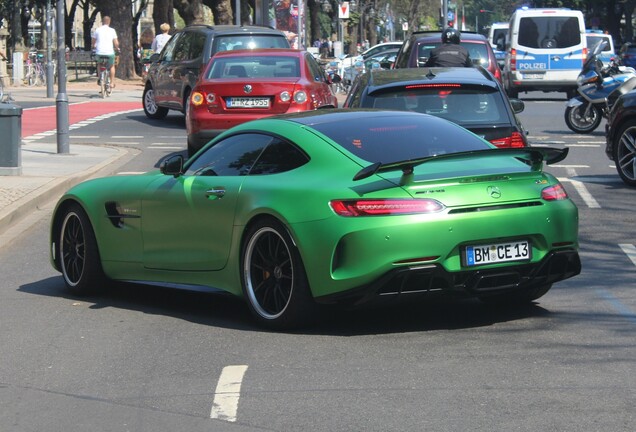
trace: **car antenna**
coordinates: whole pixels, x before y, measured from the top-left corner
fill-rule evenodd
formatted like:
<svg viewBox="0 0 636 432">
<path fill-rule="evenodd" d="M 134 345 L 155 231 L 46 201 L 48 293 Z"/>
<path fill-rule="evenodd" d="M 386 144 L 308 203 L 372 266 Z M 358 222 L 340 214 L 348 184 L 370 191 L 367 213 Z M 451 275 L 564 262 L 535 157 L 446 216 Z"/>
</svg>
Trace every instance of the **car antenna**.
<svg viewBox="0 0 636 432">
<path fill-rule="evenodd" d="M 429 70 L 427 74 L 426 73 L 426 77 L 429 79 L 432 79 L 436 77 L 436 76 L 430 68 L 429 69 Z"/>
</svg>

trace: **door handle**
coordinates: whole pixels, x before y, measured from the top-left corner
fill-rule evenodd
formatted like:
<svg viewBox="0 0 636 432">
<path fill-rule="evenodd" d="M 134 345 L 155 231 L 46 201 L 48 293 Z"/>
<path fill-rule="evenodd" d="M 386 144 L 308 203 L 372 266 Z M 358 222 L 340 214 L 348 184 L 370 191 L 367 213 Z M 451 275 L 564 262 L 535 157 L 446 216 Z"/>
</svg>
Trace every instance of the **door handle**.
<svg viewBox="0 0 636 432">
<path fill-rule="evenodd" d="M 226 191 L 224 188 L 216 188 L 214 189 L 210 189 L 206 191 L 206 197 L 209 198 L 213 197 L 216 198 L 221 198 L 225 195 Z"/>
</svg>

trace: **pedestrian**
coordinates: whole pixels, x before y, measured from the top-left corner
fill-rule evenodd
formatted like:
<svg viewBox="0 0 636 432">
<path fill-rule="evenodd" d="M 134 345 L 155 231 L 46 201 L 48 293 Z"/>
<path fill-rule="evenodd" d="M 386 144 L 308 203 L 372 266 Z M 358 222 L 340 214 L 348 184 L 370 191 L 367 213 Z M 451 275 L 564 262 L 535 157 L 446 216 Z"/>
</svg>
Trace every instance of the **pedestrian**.
<svg viewBox="0 0 636 432">
<path fill-rule="evenodd" d="M 461 33 L 457 30 L 451 27 L 444 29 L 441 37 L 442 45 L 439 46 L 430 51 L 430 56 L 425 65 L 431 67 L 472 67 L 472 61 L 466 48 L 460 45 L 461 37 Z"/>
<path fill-rule="evenodd" d="M 153 41 L 151 47 L 152 51 L 156 53 L 160 53 L 166 43 L 170 40 L 171 36 L 169 32 L 171 28 L 168 23 L 162 23 L 160 26 L 161 33 L 156 36 Z"/>
<path fill-rule="evenodd" d="M 115 53 L 120 53 L 120 49 L 116 31 L 110 27 L 111 19 L 108 15 L 102 18 L 102 26 L 101 26 L 95 30 L 92 40 L 92 47 L 97 57 L 105 57 L 109 60 L 107 64 L 109 69 L 110 85 L 111 88 L 115 88 L 115 73 L 116 69 L 115 64 Z M 100 79 L 97 85 L 101 85 Z"/>
</svg>

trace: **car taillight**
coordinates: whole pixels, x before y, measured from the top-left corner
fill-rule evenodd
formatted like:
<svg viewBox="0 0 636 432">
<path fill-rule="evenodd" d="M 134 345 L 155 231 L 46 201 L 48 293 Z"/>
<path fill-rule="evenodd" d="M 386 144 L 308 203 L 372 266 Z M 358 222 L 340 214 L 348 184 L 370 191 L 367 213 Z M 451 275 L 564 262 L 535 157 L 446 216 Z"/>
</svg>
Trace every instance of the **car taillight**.
<svg viewBox="0 0 636 432">
<path fill-rule="evenodd" d="M 563 187 L 560 183 L 543 189 L 541 193 L 542 199 L 548 201 L 563 200 L 568 198 L 567 193 Z"/>
<path fill-rule="evenodd" d="M 498 65 L 497 65 L 495 69 L 495 71 L 494 75 L 497 80 L 501 82 L 502 80 L 502 76 L 501 71 Z"/>
<path fill-rule="evenodd" d="M 512 132 L 511 136 L 490 140 L 492 144 L 500 148 L 521 148 L 525 147 L 522 135 L 518 132 Z"/>
<path fill-rule="evenodd" d="M 296 91 L 294 94 L 294 101 L 297 103 L 301 104 L 306 102 L 308 98 L 307 95 L 308 94 L 304 91 L 300 90 L 301 91 Z"/>
<path fill-rule="evenodd" d="M 209 104 L 213 104 L 216 102 L 216 98 L 215 94 L 211 93 L 205 94 L 203 92 L 195 91 L 190 95 L 190 100 L 193 106 L 197 107 L 202 105 L 207 102 Z"/>
<path fill-rule="evenodd" d="M 586 61 L 587 56 L 588 54 L 588 50 L 587 48 L 583 48 L 582 53 L 582 63 L 583 65 Z"/>
<path fill-rule="evenodd" d="M 334 200 L 329 203 L 336 214 L 347 217 L 368 216 L 402 215 L 409 214 L 435 213 L 441 211 L 445 208 L 443 204 L 435 200 L 429 199 L 363 199 L 359 200 Z"/>
<path fill-rule="evenodd" d="M 511 71 L 515 71 L 516 69 L 516 49 L 511 49 L 510 54 L 510 67 Z"/>
</svg>

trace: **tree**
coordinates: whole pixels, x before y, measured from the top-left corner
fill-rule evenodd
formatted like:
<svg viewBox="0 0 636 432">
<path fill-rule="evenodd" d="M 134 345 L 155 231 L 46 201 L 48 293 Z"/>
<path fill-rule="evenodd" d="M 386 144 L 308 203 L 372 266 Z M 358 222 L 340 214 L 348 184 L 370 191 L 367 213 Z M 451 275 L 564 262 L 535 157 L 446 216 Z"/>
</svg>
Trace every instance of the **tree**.
<svg viewBox="0 0 636 432">
<path fill-rule="evenodd" d="M 136 43 L 133 43 L 132 28 L 133 21 L 131 4 L 130 0 L 102 0 L 99 7 L 101 16 L 110 16 L 112 21 L 111 26 L 116 30 L 121 50 L 119 58 L 119 63 L 116 70 L 116 77 L 122 79 L 131 79 L 136 78 L 134 58 L 134 51 L 136 51 Z"/>
<path fill-rule="evenodd" d="M 233 16 L 231 0 L 202 0 L 203 4 L 207 6 L 212 10 L 214 19 L 214 24 L 218 25 L 227 24 L 233 24 Z"/>
<path fill-rule="evenodd" d="M 204 24 L 204 18 L 202 0 L 172 0 L 174 8 L 179 12 L 179 14 L 183 19 L 186 25 L 197 24 Z"/>
<path fill-rule="evenodd" d="M 153 9 L 152 18 L 153 16 L 155 34 L 160 34 L 160 24 L 167 23 L 174 29 L 175 22 L 173 8 L 173 4 L 172 0 L 155 0 L 153 5 Z"/>
</svg>

